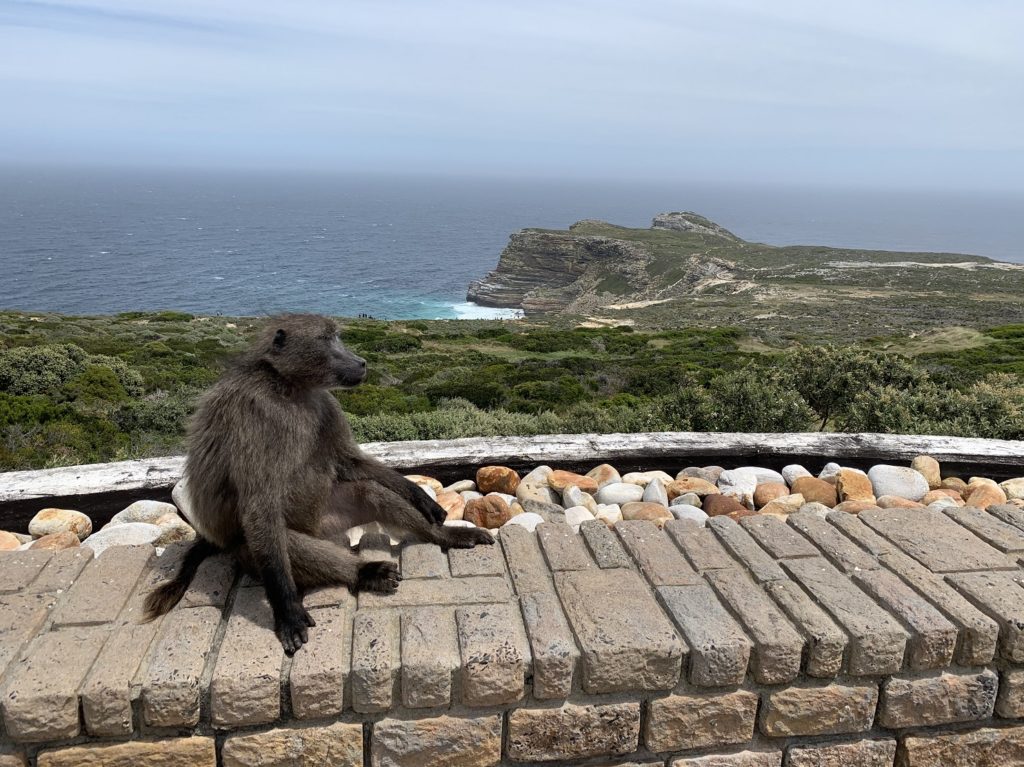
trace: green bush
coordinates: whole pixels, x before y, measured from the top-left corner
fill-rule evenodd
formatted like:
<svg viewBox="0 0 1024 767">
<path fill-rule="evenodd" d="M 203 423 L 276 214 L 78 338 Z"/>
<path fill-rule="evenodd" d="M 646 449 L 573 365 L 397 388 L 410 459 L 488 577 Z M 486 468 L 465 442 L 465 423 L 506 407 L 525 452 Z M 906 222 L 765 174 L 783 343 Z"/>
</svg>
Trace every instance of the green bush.
<svg viewBox="0 0 1024 767">
<path fill-rule="evenodd" d="M 87 353 L 79 347 L 71 344 L 19 347 L 0 351 L 0 392 L 18 395 L 53 395 L 69 380 L 83 371 L 88 357 Z"/>
</svg>

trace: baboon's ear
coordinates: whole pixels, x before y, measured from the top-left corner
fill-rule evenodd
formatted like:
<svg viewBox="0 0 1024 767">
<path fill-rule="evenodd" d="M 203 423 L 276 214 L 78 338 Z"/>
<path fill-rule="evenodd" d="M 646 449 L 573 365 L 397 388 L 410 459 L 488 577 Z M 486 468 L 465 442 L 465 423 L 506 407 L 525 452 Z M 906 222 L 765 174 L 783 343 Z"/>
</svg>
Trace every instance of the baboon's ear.
<svg viewBox="0 0 1024 767">
<path fill-rule="evenodd" d="M 286 339 L 286 332 L 282 329 L 278 329 L 276 332 L 272 342 L 275 349 L 279 349 L 283 347 Z"/>
</svg>

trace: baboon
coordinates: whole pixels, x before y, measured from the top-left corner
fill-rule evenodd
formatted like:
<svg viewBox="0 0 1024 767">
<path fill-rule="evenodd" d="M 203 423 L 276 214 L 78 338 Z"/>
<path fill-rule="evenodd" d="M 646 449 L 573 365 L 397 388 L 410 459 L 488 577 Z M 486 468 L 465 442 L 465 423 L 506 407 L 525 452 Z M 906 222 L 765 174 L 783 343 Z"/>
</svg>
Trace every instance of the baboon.
<svg viewBox="0 0 1024 767">
<path fill-rule="evenodd" d="M 338 402 L 328 389 L 354 387 L 366 378 L 366 361 L 341 345 L 334 321 L 317 315 L 291 314 L 273 318 L 248 352 L 240 356 L 201 400 L 188 428 L 188 448 L 185 468 L 197 537 L 187 552 L 176 576 L 146 598 L 147 619 L 166 613 L 182 598 L 203 559 L 219 551 L 231 551 L 245 571 L 262 579 L 274 616 L 277 635 L 289 656 L 308 641 L 308 628 L 315 624 L 302 605 L 302 592 L 316 586 L 345 584 L 352 589 L 392 593 L 401 579 L 394 562 L 363 561 L 348 548 L 347 529 L 372 521 L 379 522 L 396 537 L 435 543 L 446 549 L 494 543 L 490 534 L 484 529 L 442 526 L 446 513 L 422 488 L 361 451 Z"/>
</svg>

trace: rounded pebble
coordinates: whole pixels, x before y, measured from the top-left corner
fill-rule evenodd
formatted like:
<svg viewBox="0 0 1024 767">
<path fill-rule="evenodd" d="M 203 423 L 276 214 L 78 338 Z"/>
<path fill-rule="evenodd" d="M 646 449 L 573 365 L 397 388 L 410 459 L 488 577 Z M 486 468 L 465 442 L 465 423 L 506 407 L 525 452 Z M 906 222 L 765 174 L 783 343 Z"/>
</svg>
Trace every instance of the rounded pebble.
<svg viewBox="0 0 1024 767">
<path fill-rule="evenodd" d="M 30 522 L 28 528 L 30 534 L 36 539 L 46 535 L 67 531 L 75 533 L 81 542 L 92 532 L 93 527 L 91 519 L 79 511 L 53 508 L 46 508 L 37 513 Z"/>
</svg>

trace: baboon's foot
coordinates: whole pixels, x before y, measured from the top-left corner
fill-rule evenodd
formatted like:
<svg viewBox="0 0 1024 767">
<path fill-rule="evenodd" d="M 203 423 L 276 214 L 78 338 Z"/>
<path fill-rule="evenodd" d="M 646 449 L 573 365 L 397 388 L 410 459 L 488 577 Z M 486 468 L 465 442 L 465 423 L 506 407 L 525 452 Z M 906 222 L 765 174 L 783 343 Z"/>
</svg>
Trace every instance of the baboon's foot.
<svg viewBox="0 0 1024 767">
<path fill-rule="evenodd" d="M 439 544 L 442 549 L 457 548 L 472 548 L 478 545 L 490 545 L 494 543 L 494 539 L 490 532 L 485 529 L 476 527 L 443 527 L 444 535 L 443 539 Z"/>
<path fill-rule="evenodd" d="M 397 565 L 389 561 L 366 562 L 359 567 L 355 592 L 366 591 L 377 593 L 390 594 L 396 591 L 402 578 Z"/>
</svg>

